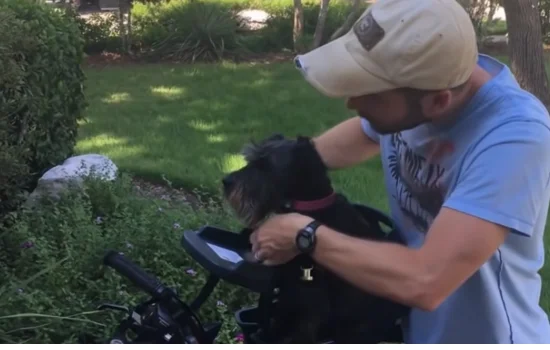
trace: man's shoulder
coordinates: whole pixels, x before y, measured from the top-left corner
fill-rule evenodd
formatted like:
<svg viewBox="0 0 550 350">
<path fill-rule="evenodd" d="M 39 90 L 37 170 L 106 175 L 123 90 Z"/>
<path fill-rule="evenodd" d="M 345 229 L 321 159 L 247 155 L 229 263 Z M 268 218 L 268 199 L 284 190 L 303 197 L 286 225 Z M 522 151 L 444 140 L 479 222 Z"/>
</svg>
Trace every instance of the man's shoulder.
<svg viewBox="0 0 550 350">
<path fill-rule="evenodd" d="M 476 105 L 472 110 L 472 115 L 467 118 L 466 128 L 478 142 L 480 146 L 510 142 L 523 143 L 527 142 L 536 143 L 542 146 L 550 146 L 550 115 L 548 110 L 538 98 L 521 87 L 508 67 L 490 56 L 481 55 L 479 62 L 483 68 L 493 75 L 493 79 L 483 88 L 482 95 L 477 101 Z"/>
<path fill-rule="evenodd" d="M 479 133 L 478 138 L 474 139 L 465 155 L 468 162 L 508 163 L 511 167 L 518 166 L 524 162 L 532 162 L 534 157 L 539 165 L 546 165 L 550 169 L 550 118 L 541 112 L 537 111 L 536 107 L 530 108 L 524 107 L 519 107 L 514 111 L 509 110 L 502 113 L 495 122 L 487 123 Z"/>
<path fill-rule="evenodd" d="M 546 125 L 550 125 L 550 115 L 548 110 L 540 100 L 531 93 L 520 86 L 512 72 L 508 66 L 493 57 L 486 55 L 480 55 L 479 62 L 480 66 L 493 76 L 481 93 L 483 97 L 479 102 L 479 111 L 485 113 L 494 114 L 501 117 L 495 120 L 504 123 L 508 122 L 510 118 L 517 121 L 522 120 L 538 121 L 538 122 Z"/>
</svg>

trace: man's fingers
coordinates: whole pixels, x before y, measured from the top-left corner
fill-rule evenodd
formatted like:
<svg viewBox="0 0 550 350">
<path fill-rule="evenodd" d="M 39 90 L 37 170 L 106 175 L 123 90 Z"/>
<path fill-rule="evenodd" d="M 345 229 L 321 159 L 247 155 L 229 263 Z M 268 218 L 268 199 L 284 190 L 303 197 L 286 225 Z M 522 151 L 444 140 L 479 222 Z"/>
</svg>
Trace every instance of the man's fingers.
<svg viewBox="0 0 550 350">
<path fill-rule="evenodd" d="M 263 263 L 263 261 L 266 256 L 265 252 L 263 251 L 257 250 L 259 251 L 255 251 L 254 256 L 257 261 L 262 261 Z"/>
<path fill-rule="evenodd" d="M 255 252 L 254 255 L 255 260 L 260 261 L 262 261 L 261 256 L 259 253 L 260 252 Z"/>
<path fill-rule="evenodd" d="M 257 231 L 255 231 L 250 235 L 249 240 L 252 245 L 255 245 L 257 242 Z"/>
<path fill-rule="evenodd" d="M 256 246 L 252 246 L 252 253 L 254 253 L 254 258 L 257 260 L 262 260 L 257 257 L 259 257 L 263 256 L 262 255 L 260 251 L 260 246 L 259 248 L 256 244 Z"/>
</svg>

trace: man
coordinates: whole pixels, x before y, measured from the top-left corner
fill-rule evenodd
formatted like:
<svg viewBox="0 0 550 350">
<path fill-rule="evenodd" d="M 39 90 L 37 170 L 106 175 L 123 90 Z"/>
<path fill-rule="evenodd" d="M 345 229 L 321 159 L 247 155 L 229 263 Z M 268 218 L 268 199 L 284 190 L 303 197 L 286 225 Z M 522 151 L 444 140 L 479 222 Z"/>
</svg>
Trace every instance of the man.
<svg viewBox="0 0 550 350">
<path fill-rule="evenodd" d="M 298 244 L 297 233 L 313 221 L 310 217 L 296 214 L 278 215 L 267 220 L 252 236 L 253 252 L 266 264 L 281 264 L 304 252 L 308 253 L 319 263 L 364 290 L 408 304 L 414 308 L 403 327 L 405 341 L 409 343 L 550 343 L 550 327 L 548 317 L 539 305 L 542 281 L 538 273 L 544 262 L 543 237 L 550 197 L 550 122 L 546 109 L 537 99 L 520 88 L 507 67 L 491 57 L 478 54 L 474 29 L 467 14 L 455 0 L 379 0 L 368 9 L 345 36 L 296 59 L 296 64 L 311 85 L 327 96 L 347 99 L 347 106 L 360 116 L 343 122 L 315 139 L 316 146 L 329 169 L 347 168 L 381 153 L 392 216 L 409 246 L 358 240 L 321 225 L 307 241 Z"/>
</svg>

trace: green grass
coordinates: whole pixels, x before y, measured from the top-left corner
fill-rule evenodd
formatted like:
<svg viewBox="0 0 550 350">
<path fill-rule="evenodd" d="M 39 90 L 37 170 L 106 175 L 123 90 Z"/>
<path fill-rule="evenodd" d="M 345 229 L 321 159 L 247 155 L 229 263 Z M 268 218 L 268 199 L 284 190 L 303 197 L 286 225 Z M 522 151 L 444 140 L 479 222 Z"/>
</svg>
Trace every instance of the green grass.
<svg viewBox="0 0 550 350">
<path fill-rule="evenodd" d="M 252 138 L 259 139 L 275 132 L 281 132 L 289 136 L 300 134 L 315 135 L 352 115 L 340 100 L 327 99 L 310 87 L 289 62 L 269 65 L 237 65 L 233 64 L 178 66 L 159 65 L 111 67 L 100 70 L 88 69 L 87 95 L 90 103 L 87 122 L 82 124 L 77 149 L 79 153 L 97 152 L 110 156 L 121 169 L 154 179 L 165 176 L 176 184 L 189 188 L 201 186 L 207 190 L 215 192 L 219 190 L 220 177 L 244 164 L 239 152 L 242 146 Z M 378 158 L 354 168 L 332 174 L 336 188 L 345 192 L 352 200 L 360 201 L 387 211 L 387 200 L 383 182 L 380 160 Z M 545 309 L 550 311 L 550 268 L 546 267 L 542 272 L 545 287 L 542 302 Z M 550 255 L 550 245 L 546 250 Z"/>
<path fill-rule="evenodd" d="M 173 66 L 157 65 L 108 68 L 101 70 L 88 70 L 87 94 L 90 104 L 87 115 L 88 121 L 82 124 L 77 149 L 79 153 L 97 152 L 108 155 L 123 169 L 148 177 L 163 175 L 176 184 L 188 187 L 204 186 L 207 191 L 217 192 L 222 175 L 238 168 L 244 164 L 239 152 L 243 145 L 251 139 L 259 139 L 277 131 L 293 137 L 298 134 L 317 134 L 351 115 L 340 100 L 325 99 L 308 86 L 291 64 L 286 64 L 261 65 Z M 383 199 L 380 164 L 375 161 L 335 176 L 336 185 L 354 194 L 357 199 L 375 201 L 379 204 Z M 366 182 L 377 186 L 364 186 Z"/>
</svg>

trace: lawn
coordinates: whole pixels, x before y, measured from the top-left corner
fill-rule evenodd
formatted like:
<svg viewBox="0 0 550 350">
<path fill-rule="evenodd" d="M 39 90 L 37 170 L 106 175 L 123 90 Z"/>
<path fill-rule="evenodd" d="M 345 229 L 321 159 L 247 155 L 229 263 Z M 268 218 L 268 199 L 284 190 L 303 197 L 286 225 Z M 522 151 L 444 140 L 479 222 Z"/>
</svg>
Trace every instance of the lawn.
<svg viewBox="0 0 550 350">
<path fill-rule="evenodd" d="M 158 65 L 105 68 L 101 70 L 88 69 L 87 95 L 90 105 L 86 121 L 80 127 L 80 140 L 76 148 L 79 153 L 98 152 L 111 157 L 121 168 L 149 178 L 158 178 L 163 175 L 174 183 L 188 188 L 201 186 L 210 191 L 218 191 L 222 175 L 243 165 L 239 152 L 243 145 L 252 139 L 260 139 L 277 131 L 292 136 L 300 134 L 315 135 L 353 114 L 339 101 L 324 98 L 307 85 L 292 65 L 285 63 L 269 65 L 243 65 L 227 64 L 216 66 L 172 66 Z M 381 169 L 378 160 L 340 174 L 335 174 L 336 186 L 352 194 L 355 200 L 367 200 L 381 206 L 385 199 L 381 184 Z"/>
<path fill-rule="evenodd" d="M 88 120 L 82 124 L 77 149 L 79 153 L 97 152 L 110 156 L 121 169 L 153 179 L 164 176 L 174 183 L 189 188 L 201 186 L 210 191 L 218 191 L 222 175 L 243 165 L 239 150 L 248 140 L 262 138 L 274 132 L 281 132 L 289 136 L 300 134 L 315 135 L 353 114 L 344 107 L 343 101 L 324 98 L 308 85 L 290 63 L 250 64 L 195 65 L 189 66 L 152 65 L 114 66 L 101 69 L 87 69 L 87 95 L 90 105 L 87 115 Z M 379 158 L 365 164 L 332 174 L 336 188 L 343 191 L 353 200 L 360 201 L 387 210 L 387 205 Z M 550 310 L 550 268 L 546 267 L 542 273 L 546 283 L 542 302 L 546 311 Z"/>
</svg>

